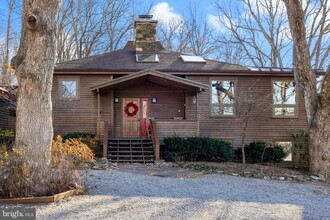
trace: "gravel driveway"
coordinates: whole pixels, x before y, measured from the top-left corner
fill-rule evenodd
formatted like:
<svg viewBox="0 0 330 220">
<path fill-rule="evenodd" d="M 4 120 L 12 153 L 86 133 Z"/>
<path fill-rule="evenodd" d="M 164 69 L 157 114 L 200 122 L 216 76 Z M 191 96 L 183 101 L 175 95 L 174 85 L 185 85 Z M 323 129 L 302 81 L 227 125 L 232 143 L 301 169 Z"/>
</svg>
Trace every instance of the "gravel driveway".
<svg viewBox="0 0 330 220">
<path fill-rule="evenodd" d="M 139 173 L 120 171 L 92 170 L 88 181 L 93 187 L 89 195 L 77 196 L 52 204 L 34 205 L 37 209 L 37 219 L 44 219 L 160 219 L 258 219 L 330 219 L 330 187 L 318 185 L 293 183 L 288 182 L 254 179 L 215 174 L 204 175 L 196 178 L 179 178 L 152 176 Z"/>
</svg>

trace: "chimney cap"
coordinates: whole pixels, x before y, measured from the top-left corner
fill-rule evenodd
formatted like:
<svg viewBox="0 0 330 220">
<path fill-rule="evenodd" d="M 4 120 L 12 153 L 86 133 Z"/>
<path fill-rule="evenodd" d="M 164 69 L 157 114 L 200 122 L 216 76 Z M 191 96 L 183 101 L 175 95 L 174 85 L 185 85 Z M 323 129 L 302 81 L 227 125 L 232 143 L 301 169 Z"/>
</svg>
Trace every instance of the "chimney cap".
<svg viewBox="0 0 330 220">
<path fill-rule="evenodd" d="M 153 15 L 139 15 L 139 18 L 142 19 L 148 20 L 152 19 Z"/>
</svg>

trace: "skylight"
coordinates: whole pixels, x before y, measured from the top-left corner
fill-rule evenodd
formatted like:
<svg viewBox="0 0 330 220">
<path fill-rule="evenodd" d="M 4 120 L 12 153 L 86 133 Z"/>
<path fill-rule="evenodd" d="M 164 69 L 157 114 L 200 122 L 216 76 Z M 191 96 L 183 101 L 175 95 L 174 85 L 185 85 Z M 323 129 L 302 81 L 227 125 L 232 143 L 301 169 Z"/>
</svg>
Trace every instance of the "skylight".
<svg viewBox="0 0 330 220">
<path fill-rule="evenodd" d="M 137 54 L 136 57 L 136 61 L 139 62 L 159 62 L 159 59 L 157 54 Z"/>
<path fill-rule="evenodd" d="M 292 68 L 285 68 L 269 67 L 248 67 L 251 71 L 255 71 L 268 72 L 268 71 L 279 72 L 283 71 L 284 72 L 291 72 L 292 70 Z"/>
<path fill-rule="evenodd" d="M 181 60 L 182 58 L 183 62 L 188 63 L 206 63 L 206 60 L 203 58 L 199 56 L 195 56 L 181 55 Z"/>
</svg>

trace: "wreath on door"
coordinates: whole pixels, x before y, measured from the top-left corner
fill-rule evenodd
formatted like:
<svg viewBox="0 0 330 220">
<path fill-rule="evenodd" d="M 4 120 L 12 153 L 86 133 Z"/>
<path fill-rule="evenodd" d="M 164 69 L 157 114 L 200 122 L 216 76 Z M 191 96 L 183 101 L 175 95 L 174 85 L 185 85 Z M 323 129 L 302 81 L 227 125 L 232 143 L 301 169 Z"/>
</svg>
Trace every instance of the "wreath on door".
<svg viewBox="0 0 330 220">
<path fill-rule="evenodd" d="M 136 115 L 138 111 L 138 106 L 132 102 L 129 103 L 125 106 L 124 111 L 129 117 L 132 117 Z"/>
</svg>

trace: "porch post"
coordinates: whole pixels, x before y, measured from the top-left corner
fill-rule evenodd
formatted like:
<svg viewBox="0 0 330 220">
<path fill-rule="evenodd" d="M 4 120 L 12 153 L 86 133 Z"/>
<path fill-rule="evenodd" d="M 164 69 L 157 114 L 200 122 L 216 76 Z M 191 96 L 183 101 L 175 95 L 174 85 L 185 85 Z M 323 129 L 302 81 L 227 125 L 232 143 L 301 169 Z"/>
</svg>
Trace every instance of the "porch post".
<svg viewBox="0 0 330 220">
<path fill-rule="evenodd" d="M 103 133 L 104 131 L 103 140 L 103 158 L 106 159 L 107 159 L 108 153 L 108 121 L 104 121 L 104 128 Z"/>
<path fill-rule="evenodd" d="M 100 92 L 98 88 L 97 90 L 97 94 L 98 98 L 97 96 L 98 104 L 98 111 L 97 118 L 98 116 L 98 121 L 100 121 Z"/>
<path fill-rule="evenodd" d="M 98 88 L 97 90 L 97 137 L 99 140 L 101 136 L 101 132 L 100 117 L 100 92 Z"/>
<path fill-rule="evenodd" d="M 111 102 L 110 109 L 110 136 L 113 137 L 115 136 L 114 131 L 114 109 L 115 105 L 114 100 L 114 92 L 112 89 L 110 92 L 110 104 Z"/>
<path fill-rule="evenodd" d="M 196 133 L 195 131 L 197 138 L 200 134 L 200 121 L 199 106 L 199 93 L 197 93 L 196 96 Z"/>
</svg>

